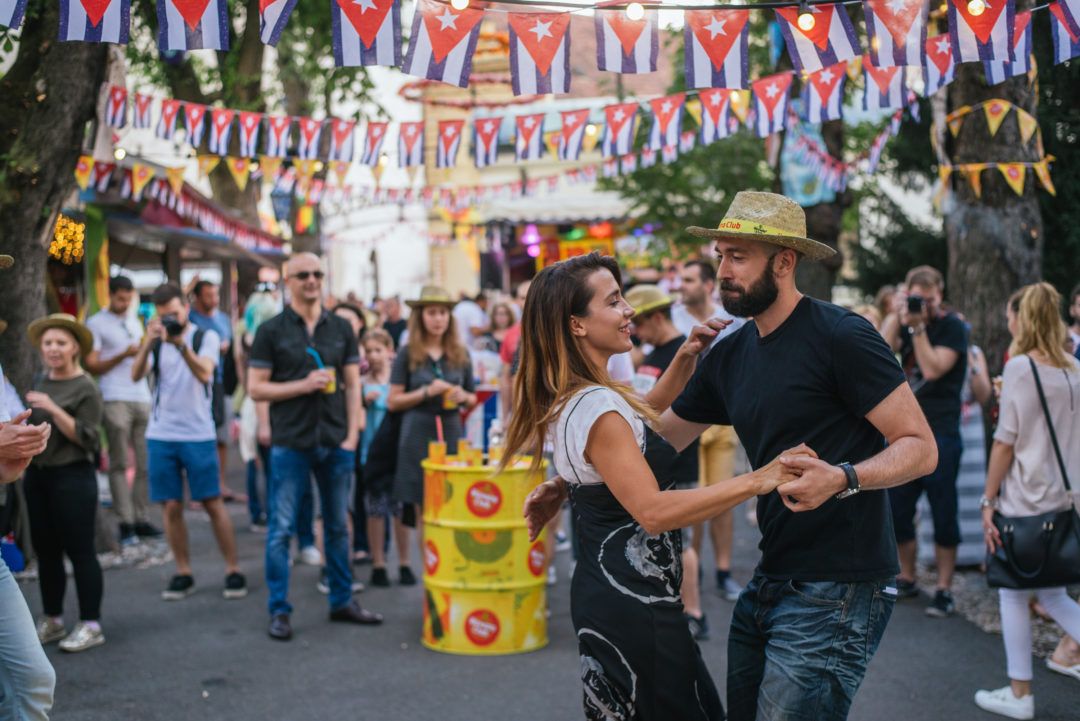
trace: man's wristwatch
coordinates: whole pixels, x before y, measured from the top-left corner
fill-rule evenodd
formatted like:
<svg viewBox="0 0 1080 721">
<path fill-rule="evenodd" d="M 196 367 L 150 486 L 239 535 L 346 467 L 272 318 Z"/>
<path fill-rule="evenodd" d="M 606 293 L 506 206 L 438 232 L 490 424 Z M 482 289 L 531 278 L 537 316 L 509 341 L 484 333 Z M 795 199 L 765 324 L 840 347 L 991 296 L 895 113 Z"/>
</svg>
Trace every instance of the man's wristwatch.
<svg viewBox="0 0 1080 721">
<path fill-rule="evenodd" d="M 179 354 L 183 357 L 186 353 L 188 347 L 186 343 L 184 343 L 176 347 L 179 353 Z"/>
<path fill-rule="evenodd" d="M 847 488 L 836 495 L 835 498 L 842 499 L 852 496 L 860 492 L 861 488 L 858 477 L 855 470 L 851 464 L 847 462 L 842 462 L 838 467 L 844 472 L 847 482 Z"/>
<path fill-rule="evenodd" d="M 922 335 L 926 329 L 926 325 L 921 324 L 917 326 L 908 326 L 908 331 L 909 335 L 913 336 Z"/>
</svg>

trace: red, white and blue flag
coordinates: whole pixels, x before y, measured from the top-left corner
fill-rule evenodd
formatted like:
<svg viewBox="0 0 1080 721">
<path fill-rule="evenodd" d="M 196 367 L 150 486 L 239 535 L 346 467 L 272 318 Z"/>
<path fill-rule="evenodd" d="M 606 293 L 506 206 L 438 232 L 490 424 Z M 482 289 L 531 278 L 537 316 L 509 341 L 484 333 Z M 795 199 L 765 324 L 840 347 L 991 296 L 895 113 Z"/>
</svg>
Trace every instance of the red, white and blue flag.
<svg viewBox="0 0 1080 721">
<path fill-rule="evenodd" d="M 749 10 L 708 9 L 704 10 L 685 11 L 684 18 L 685 66 L 686 88 L 745 88 L 748 84 L 748 62 Z"/>
<path fill-rule="evenodd" d="M 126 87 L 110 84 L 106 104 L 105 122 L 107 126 L 115 128 L 122 128 L 126 125 L 127 117 L 127 96 L 128 92 Z"/>
<path fill-rule="evenodd" d="M 629 174 L 635 172 L 638 166 L 636 154 L 629 154 L 621 157 L 619 160 L 620 174 Z"/>
<path fill-rule="evenodd" d="M 515 144 L 515 154 L 518 162 L 542 158 L 544 146 L 543 137 L 544 113 L 519 116 L 515 118 L 516 139 Z"/>
<path fill-rule="evenodd" d="M 287 116 L 267 116 L 268 124 L 266 155 L 274 157 L 286 157 L 289 144 L 289 132 L 293 122 L 291 117 Z"/>
<path fill-rule="evenodd" d="M 842 119 L 843 90 L 846 80 L 848 61 L 843 61 L 834 65 L 809 74 L 804 82 L 802 94 L 804 111 L 808 122 L 815 123 Z"/>
<path fill-rule="evenodd" d="M 411 32 L 411 41 L 402 70 L 407 74 L 436 80 L 460 87 L 467 87 L 472 67 L 472 61 L 484 13 L 481 3 L 474 3 L 460 11 L 434 0 L 418 0 Z"/>
<path fill-rule="evenodd" d="M 227 0 L 158 0 L 158 45 L 160 51 L 185 51 L 199 49 L 229 50 L 229 24 Z"/>
<path fill-rule="evenodd" d="M 947 34 L 943 34 L 928 38 L 926 44 L 926 61 L 923 67 L 924 73 L 924 95 L 931 95 L 953 81 L 955 69 L 951 40 Z"/>
<path fill-rule="evenodd" d="M 185 125 L 187 129 L 187 142 L 192 146 L 197 148 L 200 144 L 204 133 L 206 112 L 206 106 L 201 104 L 188 102 L 184 104 Z"/>
<path fill-rule="evenodd" d="M 259 0 L 260 26 L 260 39 L 265 45 L 276 46 L 283 30 L 298 0 Z"/>
<path fill-rule="evenodd" d="M 640 160 L 640 167 L 644 169 L 652 167 L 656 165 L 657 156 L 656 151 L 647 147 L 642 149 Z"/>
<path fill-rule="evenodd" d="M 209 137 L 208 148 L 210 152 L 220 155 L 228 155 L 229 144 L 235 111 L 231 109 L 216 108 L 211 110 L 210 136 Z"/>
<path fill-rule="evenodd" d="M 179 113 L 181 105 L 181 101 L 173 99 L 164 99 L 161 103 L 161 109 L 157 126 L 155 133 L 157 137 L 168 140 L 172 139 L 175 130 L 177 117 Z"/>
<path fill-rule="evenodd" d="M 438 122 L 438 133 L 436 153 L 436 168 L 451 168 L 455 166 L 464 123 L 464 119 L 444 120 Z"/>
<path fill-rule="evenodd" d="M 667 164 L 673 163 L 678 159 L 679 149 L 677 145 L 672 145 L 670 146 L 666 146 L 661 149 L 661 159 L 662 163 Z"/>
<path fill-rule="evenodd" d="M 685 92 L 671 95 L 651 100 L 650 104 L 654 117 L 649 138 L 648 147 L 655 149 L 678 144 L 681 128 L 682 115 L 685 101 Z"/>
<path fill-rule="evenodd" d="M 816 21 L 810 30 L 801 30 L 797 21 L 801 10 L 795 6 L 775 9 L 778 24 L 783 35 L 794 67 L 798 72 L 813 72 L 841 61 L 852 59 L 859 55 L 859 45 L 852 22 L 845 8 L 837 4 L 809 5 L 808 9 Z"/>
<path fill-rule="evenodd" d="M 348 67 L 377 65 L 388 66 L 401 66 L 402 50 L 401 0 L 331 0 L 332 40 L 335 62 L 338 67 Z"/>
<path fill-rule="evenodd" d="M 107 191 L 114 171 L 116 167 L 116 163 L 99 161 L 95 161 L 93 167 L 91 177 L 91 183 L 97 192 L 102 193 Z"/>
<path fill-rule="evenodd" d="M 133 114 L 133 127 L 139 129 L 148 129 L 152 126 L 151 115 L 151 106 L 152 96 L 142 94 L 138 92 L 134 93 Z"/>
<path fill-rule="evenodd" d="M 625 155 L 632 151 L 638 106 L 636 102 L 609 105 L 604 108 L 606 123 L 601 145 L 602 156 L 608 158 Z"/>
<path fill-rule="evenodd" d="M 262 119 L 262 114 L 257 112 L 239 111 L 240 148 L 239 155 L 246 157 L 255 157 L 257 153 L 258 138 Z"/>
<path fill-rule="evenodd" d="M 655 72 L 657 68 L 658 46 L 658 10 L 649 7 L 641 20 L 631 20 L 622 9 L 595 10 L 595 28 L 599 70 L 628 74 Z"/>
<path fill-rule="evenodd" d="M 389 122 L 374 122 L 368 121 L 366 129 L 363 150 L 360 163 L 372 167 L 378 165 L 380 159 L 382 147 L 387 134 Z M 350 133 L 350 146 L 348 156 L 339 158 L 341 160 L 350 160 L 352 155 L 351 144 L 351 130 Z"/>
<path fill-rule="evenodd" d="M 328 160 L 347 162 L 352 161 L 354 149 L 354 132 L 356 125 L 356 121 L 333 118 L 328 121 L 331 136 Z M 369 123 L 368 132 L 370 138 L 372 125 L 383 125 L 378 134 L 379 138 L 379 148 L 385 129 L 385 123 Z M 375 159 L 378 160 L 378 148 L 376 148 Z M 366 156 L 366 143 L 365 145 L 365 158 Z"/>
<path fill-rule="evenodd" d="M 989 85 L 996 85 L 1012 77 L 1030 72 L 1032 65 L 1031 57 L 1032 47 L 1032 36 L 1031 11 L 1016 12 L 1013 30 L 1013 45 L 1012 50 L 1013 60 L 989 60 L 984 62 L 985 74 Z"/>
<path fill-rule="evenodd" d="M 680 153 L 687 153 L 695 148 L 697 136 L 693 131 L 683 131 L 679 137 L 678 148 Z"/>
<path fill-rule="evenodd" d="M 717 89 L 702 90 L 699 94 L 699 100 L 702 108 L 701 121 L 700 141 L 702 145 L 707 145 L 720 139 L 728 137 L 730 133 L 729 116 L 731 90 L 718 88 Z"/>
<path fill-rule="evenodd" d="M 927 31 L 929 3 L 925 0 L 864 0 L 864 13 L 868 37 L 869 53 L 877 67 L 906 66 L 922 66 Z"/>
<path fill-rule="evenodd" d="M 1072 58 L 1080 56 L 1080 32 L 1073 29 L 1069 20 L 1065 13 L 1064 5 L 1060 2 L 1050 3 L 1049 9 L 1051 14 L 1051 25 L 1054 53 L 1054 63 L 1057 64 L 1068 61 Z"/>
<path fill-rule="evenodd" d="M 876 67 L 872 62 L 870 57 L 867 53 L 863 58 L 864 82 L 864 91 L 863 110 L 870 111 L 901 108 L 904 102 L 904 68 L 900 66 L 881 68 Z"/>
<path fill-rule="evenodd" d="M 1059 2 L 1051 3 L 1051 7 L 1055 4 L 1059 5 L 1059 17 L 1069 28 L 1072 33 L 1080 36 L 1080 0 L 1059 0 Z"/>
<path fill-rule="evenodd" d="M 127 45 L 129 39 L 130 17 L 130 0 L 60 0 L 59 39 L 65 41 L 107 42 Z"/>
<path fill-rule="evenodd" d="M 399 131 L 398 154 L 399 167 L 415 167 L 423 164 L 423 144 L 424 124 L 422 120 L 417 122 L 404 122 L 400 124 Z"/>
<path fill-rule="evenodd" d="M 508 13 L 511 81 L 514 95 L 523 95 L 557 93 L 568 93 L 570 89 L 570 35 L 568 31 L 571 16 L 567 13 Z"/>
<path fill-rule="evenodd" d="M 309 160 L 313 160 L 318 156 L 319 144 L 323 123 L 310 117 L 298 117 L 297 122 L 299 133 L 299 141 L 297 151 L 297 155 L 300 159 Z"/>
<path fill-rule="evenodd" d="M 501 127 L 502 117 L 494 116 L 474 120 L 474 148 L 475 164 L 477 168 L 484 168 L 495 164 L 497 159 L 498 135 Z"/>
<path fill-rule="evenodd" d="M 579 159 L 583 144 L 584 136 L 590 113 L 586 108 L 582 110 L 566 111 L 561 112 L 562 125 L 557 141 L 558 159 L 564 161 L 575 161 Z"/>
<path fill-rule="evenodd" d="M 765 137 L 782 131 L 786 128 L 788 94 L 794 75 L 792 71 L 785 71 L 754 81 L 751 85 L 754 100 L 755 124 L 755 131 L 759 137 Z"/>
<path fill-rule="evenodd" d="M 604 178 L 613 178 L 619 176 L 619 166 L 617 158 L 610 158 L 603 161 L 601 167 L 601 176 Z"/>
<path fill-rule="evenodd" d="M 25 11 L 27 0 L 0 0 L 0 27 L 5 27 L 15 30 L 20 27 Z"/>
<path fill-rule="evenodd" d="M 1015 0 L 990 0 L 981 4 L 986 8 L 979 15 L 971 15 L 968 0 L 948 0 L 948 26 L 953 48 L 954 61 L 959 63 L 966 62 L 978 62 L 990 60 L 1012 60 L 1012 39 L 1009 32 L 1015 22 Z"/>
</svg>

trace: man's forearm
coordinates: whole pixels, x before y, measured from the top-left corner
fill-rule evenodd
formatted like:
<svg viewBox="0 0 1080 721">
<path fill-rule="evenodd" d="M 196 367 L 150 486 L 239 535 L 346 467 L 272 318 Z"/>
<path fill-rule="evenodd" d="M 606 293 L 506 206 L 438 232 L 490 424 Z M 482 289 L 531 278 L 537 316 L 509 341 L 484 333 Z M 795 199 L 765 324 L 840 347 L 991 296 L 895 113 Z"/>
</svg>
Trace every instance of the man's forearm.
<svg viewBox="0 0 1080 721">
<path fill-rule="evenodd" d="M 361 391 L 359 382 L 351 382 L 346 384 L 345 393 L 347 416 L 347 438 L 354 439 L 358 438 L 360 433 L 363 429 L 363 425 L 364 415 L 361 411 Z"/>
<path fill-rule="evenodd" d="M 249 380 L 249 393 L 252 399 L 259 402 L 267 402 L 271 403 L 289 400 L 309 393 L 304 379 L 284 382 L 262 381 Z"/>
<path fill-rule="evenodd" d="M 213 378 L 215 367 L 210 360 L 197 355 L 190 347 L 185 346 L 182 351 L 182 356 L 189 369 L 196 377 L 199 382 L 203 384 L 209 384 Z"/>
<path fill-rule="evenodd" d="M 872 457 L 854 466 L 861 489 L 883 489 L 901 485 L 910 481 L 931 474 L 936 467 L 938 456 L 936 442 L 923 440 L 917 436 L 905 436 L 895 440 L 884 450 Z"/>
<path fill-rule="evenodd" d="M 131 371 L 131 376 L 133 381 L 140 381 L 148 374 L 148 358 L 152 343 L 148 341 L 141 346 L 134 359 Z"/>
<path fill-rule="evenodd" d="M 101 359 L 99 354 L 93 354 L 85 359 L 83 364 L 85 368 L 93 374 L 98 376 L 106 374 L 116 367 L 128 357 L 124 351 L 119 354 L 108 359 Z"/>
</svg>

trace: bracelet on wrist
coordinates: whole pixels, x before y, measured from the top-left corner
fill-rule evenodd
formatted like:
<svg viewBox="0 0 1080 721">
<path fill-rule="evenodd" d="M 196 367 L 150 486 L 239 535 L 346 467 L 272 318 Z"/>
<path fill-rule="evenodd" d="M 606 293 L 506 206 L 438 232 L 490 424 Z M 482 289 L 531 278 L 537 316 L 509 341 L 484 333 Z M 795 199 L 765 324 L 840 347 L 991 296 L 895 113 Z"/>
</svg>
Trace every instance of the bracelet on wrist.
<svg viewBox="0 0 1080 721">
<path fill-rule="evenodd" d="M 991 498 L 984 495 L 980 498 L 979 503 L 980 508 L 988 508 L 997 509 L 998 505 L 998 501 L 997 497 Z"/>
</svg>

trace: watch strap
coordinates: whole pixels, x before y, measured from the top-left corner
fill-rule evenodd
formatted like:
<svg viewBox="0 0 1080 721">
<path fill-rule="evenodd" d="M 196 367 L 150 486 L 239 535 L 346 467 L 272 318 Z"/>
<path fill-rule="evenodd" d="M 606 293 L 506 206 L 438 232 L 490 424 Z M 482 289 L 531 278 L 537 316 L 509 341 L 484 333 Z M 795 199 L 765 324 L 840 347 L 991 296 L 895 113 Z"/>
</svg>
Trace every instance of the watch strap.
<svg viewBox="0 0 1080 721">
<path fill-rule="evenodd" d="M 846 498 L 859 492 L 861 488 L 857 474 L 851 463 L 847 462 L 843 462 L 837 465 L 844 472 L 847 482 L 847 488 L 839 493 L 836 497 L 841 499 Z"/>
</svg>

